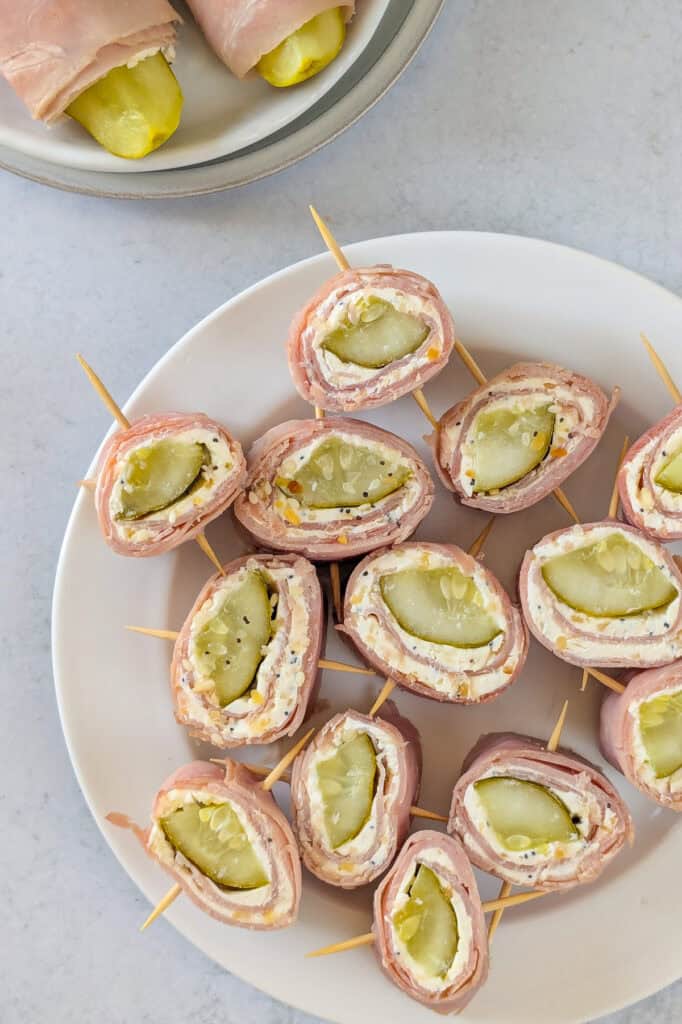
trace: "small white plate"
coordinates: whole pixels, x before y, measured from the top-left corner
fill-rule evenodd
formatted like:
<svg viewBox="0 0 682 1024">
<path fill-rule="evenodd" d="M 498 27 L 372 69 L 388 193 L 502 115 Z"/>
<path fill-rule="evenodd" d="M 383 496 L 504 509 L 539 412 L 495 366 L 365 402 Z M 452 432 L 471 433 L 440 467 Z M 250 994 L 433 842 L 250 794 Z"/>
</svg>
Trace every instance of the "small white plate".
<svg viewBox="0 0 682 1024">
<path fill-rule="evenodd" d="M 621 384 L 624 397 L 597 452 L 565 487 L 582 518 L 603 518 L 624 433 L 635 437 L 671 405 L 637 337 L 645 329 L 678 379 L 682 381 L 682 301 L 658 286 L 622 268 L 574 250 L 511 236 L 446 232 L 409 235 L 360 243 L 346 249 L 352 264 L 392 261 L 435 280 L 453 312 L 459 334 L 489 375 L 520 358 L 547 358 L 588 374 L 606 388 Z M 146 857 L 135 838 L 103 821 L 108 810 L 120 810 L 145 823 L 154 792 L 169 771 L 203 752 L 172 718 L 168 679 L 171 644 L 123 631 L 126 622 L 177 630 L 211 568 L 194 544 L 155 560 L 125 559 L 112 554 L 101 540 L 90 493 L 78 495 L 63 544 L 54 593 L 53 652 L 57 694 L 66 741 L 84 795 L 113 852 L 153 904 L 169 887 L 168 877 Z M 608 770 L 636 817 L 637 840 L 595 884 L 508 911 L 495 938 L 490 978 L 460 1020 L 512 1024 L 561 1024 L 594 1018 L 641 998 L 675 979 L 680 972 L 679 872 L 681 835 L 679 818 L 644 800 L 622 777 Z M 153 368 L 125 407 L 130 416 L 169 409 L 200 410 L 226 423 L 246 445 L 277 422 L 310 413 L 289 382 L 283 343 L 291 316 L 335 269 L 326 254 L 290 267 L 239 295 L 201 322 Z M 251 933 L 217 924 L 181 896 L 165 915 L 188 939 L 232 972 L 279 999 L 339 1024 L 432 1022 L 432 1014 L 404 997 L 383 978 L 369 948 L 310 962 L 304 952 L 369 930 L 371 892 L 343 893 L 305 876 L 300 921 L 281 933 Z M 596 739 L 600 687 L 579 693 L 580 673 L 534 644 L 523 676 L 504 696 L 480 709 L 440 705 L 397 690 L 397 703 L 421 730 L 426 760 L 421 805 L 444 813 L 464 755 L 481 733 L 502 728 L 547 737 L 564 698 L 571 698 L 564 742 L 601 765 Z M 523 551 L 542 534 L 567 522 L 560 507 L 550 498 L 521 516 L 500 517 L 486 547 L 486 561 L 511 590 Z M 486 520 L 483 514 L 460 509 L 439 485 L 434 509 L 417 533 L 422 538 L 468 545 Z M 380 682 L 325 672 L 316 723 L 348 705 L 367 708 Z M 368 417 L 414 442 L 424 451 L 425 421 L 408 397 Z M 437 415 L 472 388 L 468 374 L 453 355 L 449 367 L 426 388 Z M 233 558 L 244 549 L 228 514 L 209 528 L 209 538 L 221 557 Z M 283 751 L 281 745 L 249 752 L 249 759 L 273 762 Z M 330 631 L 328 657 L 353 657 Z M 498 880 L 478 874 L 484 899 L 497 892 Z M 288 791 L 280 784 L 276 795 L 285 804 Z"/>
<path fill-rule="evenodd" d="M 90 172 L 133 173 L 170 170 L 218 159 L 257 142 L 282 128 L 304 113 L 333 87 L 368 46 L 391 0 L 359 0 L 357 11 L 348 28 L 347 39 L 338 57 L 323 72 L 295 88 L 275 89 L 254 73 L 243 80 L 236 79 L 212 52 L 184 4 L 175 4 L 185 20 L 178 30 L 177 57 L 173 67 L 184 94 L 185 102 L 180 126 L 168 143 L 140 161 L 125 160 L 109 154 L 78 125 L 68 118 L 49 129 L 30 118 L 24 106 L 7 83 L 0 78 L 0 144 L 32 158 Z"/>
</svg>

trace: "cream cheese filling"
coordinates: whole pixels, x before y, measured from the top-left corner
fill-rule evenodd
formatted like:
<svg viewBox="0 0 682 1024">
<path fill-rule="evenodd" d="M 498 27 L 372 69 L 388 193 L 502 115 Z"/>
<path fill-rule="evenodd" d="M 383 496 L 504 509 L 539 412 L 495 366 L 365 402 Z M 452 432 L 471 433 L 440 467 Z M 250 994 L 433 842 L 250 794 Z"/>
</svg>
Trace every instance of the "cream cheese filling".
<svg viewBox="0 0 682 1024">
<path fill-rule="evenodd" d="M 647 526 L 653 530 L 663 530 L 670 527 L 666 513 L 677 515 L 682 514 L 682 494 L 677 494 L 655 483 L 655 478 L 670 459 L 682 449 L 682 425 L 674 431 L 662 446 L 658 438 L 653 437 L 645 444 L 634 458 L 628 461 L 625 471 L 625 486 L 633 505 L 639 512 Z M 659 449 L 653 460 L 650 473 L 643 479 L 650 457 Z"/>
</svg>

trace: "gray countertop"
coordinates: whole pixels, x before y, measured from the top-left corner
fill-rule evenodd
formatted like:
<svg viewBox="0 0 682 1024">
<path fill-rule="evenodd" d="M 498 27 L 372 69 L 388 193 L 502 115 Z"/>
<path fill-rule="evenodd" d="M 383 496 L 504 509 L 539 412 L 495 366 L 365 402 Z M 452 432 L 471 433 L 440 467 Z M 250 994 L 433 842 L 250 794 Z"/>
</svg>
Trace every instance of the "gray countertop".
<svg viewBox="0 0 682 1024">
<path fill-rule="evenodd" d="M 2 719 L 4 841 L 0 844 L 3 926 L 0 1020 L 8 1024 L 118 1022 L 312 1024 L 312 1019 L 272 1001 L 209 962 L 162 921 L 143 939 L 136 930 L 148 907 L 106 847 L 82 799 L 62 740 L 52 685 L 49 643 L 50 602 L 55 565 L 75 486 L 106 426 L 100 409 L 85 390 L 72 354 L 85 352 L 117 396 L 126 396 L 171 343 L 219 303 L 269 273 L 321 249 L 306 207 L 312 200 L 327 214 L 341 241 L 428 228 L 482 229 L 537 236 L 583 248 L 643 272 L 675 291 L 682 291 L 681 215 L 682 8 L 676 0 L 448 0 L 442 19 L 412 66 L 388 96 L 355 127 L 299 166 L 241 190 L 203 199 L 135 204 L 66 195 L 4 174 L 0 178 L 0 265 L 3 521 L 1 536 L 4 708 Z M 612 1024 L 662 1024 L 682 1017 L 682 982 L 609 1019 Z M 93 679 L 93 700 L 106 700 Z M 86 581 L 95 595 L 105 581 Z"/>
</svg>

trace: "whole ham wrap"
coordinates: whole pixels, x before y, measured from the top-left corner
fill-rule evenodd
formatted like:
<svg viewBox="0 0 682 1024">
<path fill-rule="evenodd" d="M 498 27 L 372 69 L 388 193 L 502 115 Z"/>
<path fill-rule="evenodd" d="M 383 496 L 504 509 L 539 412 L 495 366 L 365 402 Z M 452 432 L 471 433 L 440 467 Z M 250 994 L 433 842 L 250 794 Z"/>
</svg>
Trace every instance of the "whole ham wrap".
<svg viewBox="0 0 682 1024">
<path fill-rule="evenodd" d="M 528 648 L 528 635 L 520 613 L 493 574 L 478 561 L 454 545 L 411 542 L 373 552 L 358 564 L 346 585 L 343 624 L 337 628 L 348 635 L 368 663 L 406 689 L 435 700 L 467 704 L 481 703 L 494 699 L 516 680 L 524 665 Z M 447 634 L 452 621 L 465 624 L 461 636 Z"/>
<path fill-rule="evenodd" d="M 31 0 L 27 3 L 16 0 L 0 0 L 0 70 L 35 119 L 50 123 L 59 118 L 75 98 L 114 68 L 135 63 L 159 51 L 172 60 L 176 35 L 175 24 L 182 20 L 166 0 Z"/>
<path fill-rule="evenodd" d="M 417 729 L 400 716 L 393 702 L 387 702 L 375 718 L 351 710 L 335 715 L 296 759 L 292 775 L 292 803 L 295 829 L 303 862 L 310 871 L 326 883 L 348 889 L 368 884 L 382 874 L 391 863 L 407 835 L 410 823 L 410 810 L 418 795 L 421 770 L 421 749 Z M 359 766 L 351 761 L 345 768 L 346 775 L 329 778 L 317 771 L 320 764 L 330 765 L 333 757 L 364 735 L 373 748 L 375 760 L 372 795 L 368 794 L 368 811 L 359 828 L 352 828 L 350 838 L 335 846 L 327 826 L 327 817 L 334 819 L 347 792 L 341 788 L 347 781 L 350 789 L 359 773 Z M 366 782 L 364 775 L 356 788 L 361 788 Z"/>
<path fill-rule="evenodd" d="M 142 416 L 127 428 L 116 431 L 105 444 L 98 463 L 95 502 L 101 530 L 107 544 L 118 554 L 136 557 L 150 557 L 170 550 L 196 536 L 231 505 L 242 488 L 246 477 L 246 465 L 240 444 L 219 424 L 200 413 L 188 414 L 172 412 Z M 167 508 L 138 517 L 129 518 L 122 512 L 123 502 L 130 487 L 129 477 L 130 459 L 156 443 L 172 441 L 203 446 L 205 462 L 195 483 L 180 498 Z"/>
<path fill-rule="evenodd" d="M 623 694 L 609 693 L 601 704 L 600 745 L 603 754 L 629 781 L 648 797 L 668 809 L 682 811 L 682 659 L 668 665 L 636 673 L 625 673 L 622 681 L 628 683 Z"/>
<path fill-rule="evenodd" d="M 666 541 L 682 539 L 682 493 L 665 486 L 667 481 L 665 471 L 670 462 L 682 453 L 682 405 L 678 405 L 673 411 L 639 438 L 626 454 L 618 474 L 618 486 L 625 516 L 630 523 L 651 537 Z M 680 486 L 676 481 L 673 486 Z"/>
<path fill-rule="evenodd" d="M 562 890 L 596 879 L 626 843 L 634 840 L 634 829 L 630 813 L 616 790 L 602 773 L 588 761 L 568 750 L 549 752 L 541 741 L 511 733 L 483 735 L 465 759 L 462 774 L 454 787 L 448 830 L 461 840 L 473 864 L 513 884 L 546 890 Z M 486 780 L 504 780 L 496 797 L 485 788 Z M 507 835 L 499 830 L 503 828 L 527 829 Z M 533 784 L 524 797 L 521 783 Z M 492 817 L 497 805 L 500 818 Z"/>
<path fill-rule="evenodd" d="M 188 0 L 188 5 L 214 52 L 237 77 L 242 78 L 255 66 L 263 55 L 270 52 L 286 38 L 319 14 L 334 7 L 343 7 L 347 22 L 354 14 L 355 0 L 338 0 L 334 3 L 329 0 L 264 0 Z"/>
<path fill-rule="evenodd" d="M 618 398 L 618 390 L 610 400 L 596 384 L 588 378 L 553 364 L 528 362 L 516 364 L 494 377 L 444 414 L 432 439 L 436 466 L 443 483 L 465 505 L 498 513 L 512 513 L 535 505 L 558 487 L 588 458 L 602 437 Z"/>
<path fill-rule="evenodd" d="M 533 635 L 556 656 L 572 664 L 583 667 L 593 666 L 642 668 L 669 663 L 682 655 L 682 574 L 668 551 L 630 526 L 611 520 L 575 526 L 546 535 L 526 553 L 519 574 L 519 592 L 524 618 Z M 655 594 L 651 598 L 652 607 L 637 612 L 624 607 L 621 613 L 595 614 L 584 608 L 594 592 L 591 583 L 602 589 L 601 597 L 608 598 L 614 590 L 619 572 L 625 585 L 639 574 L 644 586 L 653 574 L 657 576 Z M 595 552 L 597 573 L 581 587 L 579 575 L 572 589 L 577 592 L 577 599 L 564 600 L 550 587 L 552 564 L 560 556 L 589 549 Z"/>
<path fill-rule="evenodd" d="M 418 274 L 384 265 L 346 270 L 327 281 L 294 319 L 290 328 L 287 346 L 290 371 L 297 390 L 306 401 L 331 412 L 354 411 L 384 405 L 420 387 L 446 365 L 454 344 L 454 326 L 448 309 L 435 286 Z M 389 330 L 394 334 L 404 332 L 404 346 L 394 349 L 390 347 L 382 354 Z M 357 339 L 352 349 L 343 348 L 354 334 Z M 370 347 L 374 357 L 361 354 Z M 335 352 L 335 339 L 339 339 L 341 347 Z"/>
<path fill-rule="evenodd" d="M 248 455 L 248 477 L 245 491 L 233 505 L 237 519 L 256 542 L 272 549 L 298 552 L 315 561 L 335 561 L 358 556 L 384 544 L 399 542 L 409 536 L 430 510 L 435 489 L 427 469 L 411 445 L 395 435 L 370 424 L 352 419 L 331 418 L 320 420 L 293 420 L 274 427 L 254 443 Z"/>
<path fill-rule="evenodd" d="M 442 1014 L 458 1013 L 467 1005 L 487 978 L 489 963 L 488 943 L 484 915 L 473 872 L 464 850 L 458 840 L 439 832 L 424 829 L 410 836 L 390 870 L 377 888 L 374 898 L 374 918 L 375 950 L 383 971 L 390 981 L 411 998 Z M 432 872 L 444 898 L 449 902 L 456 920 L 457 935 L 454 956 L 442 972 L 434 973 L 424 969 L 424 965 L 414 958 L 410 941 L 419 921 L 417 904 L 413 916 L 408 900 L 418 870 L 423 866 Z"/>
<path fill-rule="evenodd" d="M 322 593 L 314 567 L 302 557 L 294 555 L 253 554 L 241 557 L 225 565 L 222 573 L 211 577 L 199 594 L 176 640 L 171 667 L 171 685 L 176 718 L 179 723 L 188 726 L 191 734 L 216 746 L 225 748 L 254 743 L 269 743 L 296 732 L 314 699 L 319 680 L 318 666 L 324 627 Z M 215 684 L 220 664 L 231 654 L 230 641 L 242 642 L 249 639 L 245 629 L 252 623 L 226 622 L 225 603 L 232 599 L 238 604 L 245 585 L 264 588 L 270 622 L 269 638 L 260 651 L 261 658 L 251 682 L 243 692 L 228 702 L 221 700 L 221 689 Z M 203 651 L 202 638 L 207 636 L 210 651 Z M 220 632 L 211 626 L 217 621 Z"/>
<path fill-rule="evenodd" d="M 162 785 L 153 802 L 150 827 L 145 830 L 134 824 L 124 815 L 113 813 L 106 817 L 113 824 L 131 829 L 141 841 L 147 853 L 156 860 L 199 908 L 223 923 L 251 929 L 270 930 L 286 927 L 296 921 L 301 891 L 301 869 L 295 840 L 288 821 L 271 796 L 244 765 L 227 760 L 222 767 L 202 761 L 194 761 L 171 774 Z M 245 836 L 264 884 L 251 887 L 229 887 L 216 883 L 170 841 L 164 824 L 174 812 L 186 809 L 193 811 L 206 809 L 207 821 L 204 827 L 211 829 L 211 815 L 227 803 L 239 824 L 225 838 L 226 856 L 243 848 Z M 214 845 L 222 843 L 219 830 L 214 835 Z"/>
</svg>

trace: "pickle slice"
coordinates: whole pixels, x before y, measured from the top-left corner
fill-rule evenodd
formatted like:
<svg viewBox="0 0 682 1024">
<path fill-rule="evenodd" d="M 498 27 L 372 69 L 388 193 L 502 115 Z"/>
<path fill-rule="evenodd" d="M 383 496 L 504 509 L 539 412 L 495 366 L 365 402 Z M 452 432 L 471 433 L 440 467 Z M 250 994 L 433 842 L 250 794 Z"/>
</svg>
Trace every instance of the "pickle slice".
<svg viewBox="0 0 682 1024">
<path fill-rule="evenodd" d="M 542 567 L 542 575 L 548 586 L 559 599 L 573 608 L 589 616 L 602 617 L 625 617 L 664 607 L 677 596 L 677 591 L 664 574 L 639 547 L 618 533 L 613 533 L 605 539 L 548 560 Z"/>
<path fill-rule="evenodd" d="M 183 96 L 176 78 L 162 54 L 158 53 L 144 59 L 131 68 L 125 66 L 117 67 L 83 91 L 67 108 L 66 113 L 81 124 L 99 144 L 114 155 L 128 159 L 139 159 L 158 148 L 172 136 L 179 124 L 183 102 Z"/>
<path fill-rule="evenodd" d="M 479 413 L 474 420 L 470 435 L 473 439 L 474 494 L 506 487 L 520 480 L 542 462 L 550 448 L 554 431 L 555 415 L 548 411 L 548 404 L 533 410 L 501 409 Z"/>
<path fill-rule="evenodd" d="M 658 778 L 665 778 L 682 768 L 682 690 L 671 694 L 663 694 L 643 703 L 639 710 L 640 731 L 649 760 Z"/>
<path fill-rule="evenodd" d="M 512 851 L 519 852 L 553 842 L 568 842 L 578 837 L 579 833 L 565 804 L 548 789 L 540 784 L 505 776 L 487 778 L 475 783 L 474 787 L 487 815 L 488 821 L 503 846 Z"/>
<path fill-rule="evenodd" d="M 261 58 L 256 66 L 256 71 L 270 84 L 276 87 L 288 87 L 302 82 L 316 74 L 334 60 L 343 46 L 346 31 L 343 10 L 337 7 L 324 11 L 311 19 L 296 31 L 287 37 L 276 47 Z"/>
<path fill-rule="evenodd" d="M 203 874 L 222 887 L 234 889 L 255 889 L 267 884 L 269 878 L 253 848 L 232 806 L 225 802 L 207 805 L 189 804 L 177 809 L 160 821 L 161 827 L 172 846 L 196 866 Z"/>
<path fill-rule="evenodd" d="M 400 626 L 413 636 L 426 641 L 461 648 L 476 648 L 488 643 L 502 631 L 492 616 L 484 610 L 481 592 L 473 580 L 453 567 L 441 569 L 416 569 L 404 570 L 381 577 L 380 586 L 383 599 Z"/>
<path fill-rule="evenodd" d="M 394 914 L 393 923 L 399 937 L 407 948 L 411 956 L 425 971 L 429 976 L 444 978 L 452 965 L 458 946 L 458 931 L 457 918 L 451 902 L 434 871 L 420 863 L 409 889 L 409 900 Z"/>
<path fill-rule="evenodd" d="M 341 360 L 367 368 L 381 368 L 417 350 L 428 335 L 430 329 L 417 317 L 400 312 L 387 302 L 374 297 L 365 302 L 360 313 L 360 321 L 356 324 L 347 323 L 328 334 L 322 343 L 322 348 L 331 352 Z"/>
<path fill-rule="evenodd" d="M 213 681 L 220 706 L 225 707 L 242 695 L 252 685 L 263 656 L 263 651 L 271 637 L 271 606 L 268 588 L 262 576 L 257 571 L 248 572 L 240 586 L 227 593 L 215 616 L 202 626 L 194 639 L 192 653 L 200 672 Z"/>
<path fill-rule="evenodd" d="M 325 826 L 333 850 L 357 836 L 368 821 L 374 797 L 376 769 L 376 755 L 374 746 L 367 733 L 360 732 L 340 746 L 334 755 L 317 765 L 318 784 L 322 795 Z"/>
<path fill-rule="evenodd" d="M 184 496 L 199 482 L 203 466 L 211 461 L 206 445 L 196 442 L 186 442 L 170 439 L 165 439 L 137 449 L 128 456 L 123 472 L 123 485 L 120 491 L 121 512 L 116 515 L 118 519 L 135 520 L 170 507 Z"/>
<path fill-rule="evenodd" d="M 682 494 L 682 449 L 672 456 L 663 466 L 655 478 L 655 482 L 664 488 L 674 493 Z"/>
<path fill-rule="evenodd" d="M 398 460 L 389 458 L 365 446 L 351 444 L 332 436 L 323 441 L 316 447 L 311 456 L 294 475 L 292 479 L 277 478 L 277 484 L 286 494 L 296 498 L 303 505 L 315 509 L 353 507 L 375 503 L 402 487 L 411 475 L 410 468 Z"/>
</svg>

